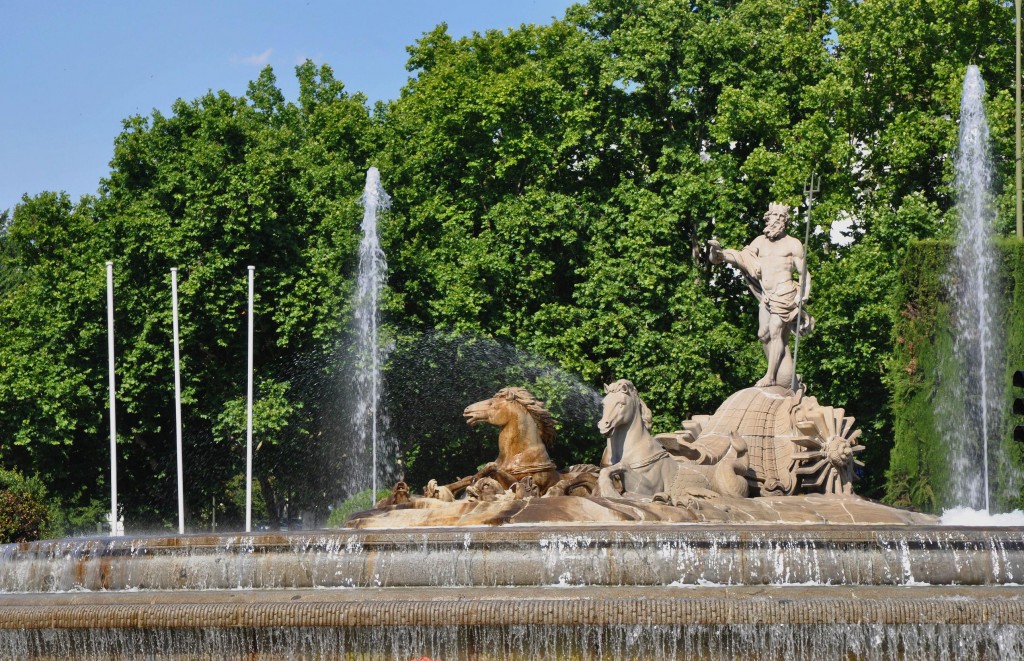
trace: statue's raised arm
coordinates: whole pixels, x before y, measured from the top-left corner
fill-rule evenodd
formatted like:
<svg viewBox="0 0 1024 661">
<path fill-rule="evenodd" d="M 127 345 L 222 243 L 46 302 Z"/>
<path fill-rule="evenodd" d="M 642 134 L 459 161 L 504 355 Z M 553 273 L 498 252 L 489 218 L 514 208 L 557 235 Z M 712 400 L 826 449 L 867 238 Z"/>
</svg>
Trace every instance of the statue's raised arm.
<svg viewBox="0 0 1024 661">
<path fill-rule="evenodd" d="M 763 290 L 761 284 L 761 270 L 760 257 L 756 240 L 741 250 L 722 249 L 718 241 L 713 239 L 708 242 L 709 252 L 709 259 L 712 264 L 727 263 L 737 268 L 743 275 L 751 292 L 758 301 L 762 300 Z"/>
<path fill-rule="evenodd" d="M 763 344 L 768 366 L 765 376 L 756 383 L 757 387 L 788 386 L 792 381 L 794 367 L 788 346 L 790 333 L 796 331 L 805 334 L 813 327 L 813 320 L 801 309 L 810 292 L 810 277 L 806 269 L 804 248 L 800 241 L 786 233 L 786 226 L 790 218 L 788 205 L 772 203 L 764 216 L 765 226 L 763 233 L 741 250 L 725 249 L 715 240 L 708 241 L 709 259 L 712 264 L 728 263 L 734 266 L 742 273 L 752 293 L 759 302 L 759 319 L 758 336 Z"/>
</svg>

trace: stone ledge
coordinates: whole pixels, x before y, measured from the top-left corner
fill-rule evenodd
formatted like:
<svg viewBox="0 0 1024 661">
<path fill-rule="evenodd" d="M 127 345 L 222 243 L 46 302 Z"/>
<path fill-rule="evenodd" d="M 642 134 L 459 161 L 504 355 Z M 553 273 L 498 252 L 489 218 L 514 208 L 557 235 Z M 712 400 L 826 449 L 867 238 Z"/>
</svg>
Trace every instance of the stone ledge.
<svg viewBox="0 0 1024 661">
<path fill-rule="evenodd" d="M 415 527 L 444 527 L 522 525 L 622 524 L 651 525 L 679 523 L 804 525 L 811 524 L 838 525 L 933 525 L 938 523 L 938 517 L 889 507 L 857 496 L 806 495 L 800 496 L 741 498 L 725 497 L 695 501 L 691 506 L 681 507 L 658 503 L 612 498 L 561 496 L 516 500 L 479 502 L 463 501 L 447 502 L 415 497 L 411 503 L 357 513 L 350 517 L 347 525 L 361 529 L 397 529 Z"/>
<path fill-rule="evenodd" d="M 27 595 L 0 595 L 0 629 L 166 629 L 225 628 L 442 626 L 501 627 L 511 625 L 806 625 L 876 625 L 928 624 L 947 625 L 1024 625 L 1024 587 L 885 587 L 855 588 L 840 586 L 750 587 L 626 588 L 588 587 L 532 589 L 523 588 L 294 590 L 193 593 L 154 592 Z"/>
</svg>

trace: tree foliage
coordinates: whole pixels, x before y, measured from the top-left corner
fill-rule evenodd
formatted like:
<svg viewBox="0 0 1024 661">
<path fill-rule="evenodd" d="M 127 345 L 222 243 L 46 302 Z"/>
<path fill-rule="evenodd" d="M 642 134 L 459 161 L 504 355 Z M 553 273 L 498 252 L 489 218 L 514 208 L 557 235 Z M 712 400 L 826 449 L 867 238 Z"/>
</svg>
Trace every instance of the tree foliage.
<svg viewBox="0 0 1024 661">
<path fill-rule="evenodd" d="M 961 504 L 949 483 L 950 469 L 943 425 L 956 425 L 949 402 L 975 397 L 973 376 L 958 375 L 954 357 L 956 300 L 951 297 L 945 286 L 953 256 L 952 243 L 945 241 L 914 242 L 904 265 L 897 288 L 898 318 L 893 330 L 894 347 L 887 361 L 886 383 L 891 393 L 895 432 L 884 497 L 887 502 L 933 512 Z M 1003 332 L 998 342 L 1009 361 L 997 368 L 1004 371 L 1003 382 L 1009 387 L 1014 369 L 1024 360 L 1024 315 L 1021 300 L 1024 296 L 1024 246 L 1018 241 L 1001 241 L 995 245 L 999 276 L 994 299 L 1005 301 L 992 323 Z M 1020 507 L 1020 445 L 1012 440 L 1012 428 L 1017 421 L 1008 415 L 1002 422 L 1004 434 L 988 439 L 990 494 L 995 509 L 1006 510 Z M 1001 393 L 1006 402 L 1000 409 L 1010 411 L 1015 389 L 1008 387 Z"/>
<path fill-rule="evenodd" d="M 395 344 L 386 379 L 393 392 L 392 425 L 413 484 L 486 458 L 491 437 L 462 427 L 460 408 L 517 379 L 543 393 L 564 419 L 559 461 L 590 460 L 602 442 L 587 417 L 601 382 L 631 378 L 656 414 L 656 431 L 674 429 L 684 416 L 712 412 L 726 395 L 755 381 L 765 360 L 755 336 L 756 304 L 736 272 L 707 263 L 707 240 L 738 248 L 758 235 L 768 203 L 802 204 L 802 187 L 812 169 L 823 179 L 807 250 L 818 329 L 801 344 L 799 370 L 819 401 L 846 408 L 867 432 L 867 495 L 882 495 L 894 427 L 885 376 L 899 314 L 900 270 L 911 241 L 952 234 L 951 172 L 961 83 L 967 63 L 978 63 L 987 82 L 1000 209 L 1010 209 L 1012 10 L 993 0 L 739 0 L 589 0 L 551 23 L 453 38 L 442 23 L 409 47 L 410 80 L 397 99 L 370 109 L 361 94 L 349 94 L 327 66 L 299 65 L 299 99 L 287 102 L 267 68 L 241 97 L 216 92 L 125 122 L 98 197 L 74 203 L 61 193 L 29 196 L 0 222 L 0 461 L 39 475 L 62 501 L 81 508 L 105 496 L 105 365 L 103 261 L 115 262 L 123 503 L 130 520 L 165 522 L 173 518 L 173 418 L 168 269 L 179 266 L 189 509 L 197 520 L 217 501 L 218 517 L 240 517 L 233 495 L 243 466 L 246 267 L 257 266 L 257 477 L 269 518 L 281 518 L 285 508 L 319 510 L 346 496 L 336 484 L 345 445 L 344 384 L 333 377 L 346 355 L 345 328 L 358 242 L 359 194 L 365 167 L 377 164 L 394 204 L 381 230 L 390 270 L 384 309 L 387 335 Z M 484 346 L 521 366 L 498 369 L 475 353 Z M 790 230 L 802 238 L 803 214 Z"/>
<path fill-rule="evenodd" d="M 129 117 L 115 143 L 110 175 L 103 183 L 101 198 L 72 205 L 65 195 L 44 194 L 18 205 L 3 238 L 14 282 L 3 299 L 5 375 L 0 397 L 5 403 L 5 432 L 15 445 L 2 458 L 49 473 L 51 485 L 65 476 L 77 489 L 59 491 L 76 505 L 101 496 L 108 472 L 104 461 L 106 344 L 103 261 L 114 262 L 120 498 L 129 520 L 159 523 L 174 511 L 174 424 L 169 269 L 178 266 L 181 321 L 183 426 L 187 445 L 187 501 L 197 510 L 213 500 L 227 501 L 223 483 L 244 470 L 244 419 L 236 415 L 245 387 L 247 265 L 256 265 L 256 371 L 262 378 L 259 396 L 261 446 L 254 464 L 267 502 L 284 504 L 285 494 L 301 492 L 309 463 L 322 459 L 301 423 L 301 405 L 284 397 L 288 385 L 275 376 L 291 356 L 318 350 L 343 327 L 347 285 L 357 241 L 358 196 L 373 130 L 364 97 L 349 95 L 328 69 L 307 63 L 297 68 L 301 103 L 285 103 L 269 68 L 250 87 L 248 96 L 236 98 L 222 92 L 174 103 L 172 116 Z"/>
<path fill-rule="evenodd" d="M 0 469 L 0 544 L 34 541 L 60 532 L 57 512 L 47 496 L 46 488 L 38 477 L 26 478 L 17 472 Z"/>
</svg>

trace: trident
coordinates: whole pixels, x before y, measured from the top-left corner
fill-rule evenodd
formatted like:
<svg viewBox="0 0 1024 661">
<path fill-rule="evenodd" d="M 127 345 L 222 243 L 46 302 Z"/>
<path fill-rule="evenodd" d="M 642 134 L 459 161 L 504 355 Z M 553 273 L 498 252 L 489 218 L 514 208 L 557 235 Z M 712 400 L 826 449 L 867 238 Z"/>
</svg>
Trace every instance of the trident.
<svg viewBox="0 0 1024 661">
<path fill-rule="evenodd" d="M 820 177 L 813 170 L 803 188 L 807 209 L 807 216 L 805 232 L 803 265 L 801 276 L 802 289 L 806 287 L 807 271 L 807 246 L 809 242 L 811 215 L 815 194 L 820 193 Z M 800 327 L 802 319 L 805 292 L 801 291 L 800 301 L 798 305 L 798 313 L 796 319 L 796 331 L 794 340 L 793 367 L 791 390 L 795 392 L 797 384 L 797 370 L 796 372 L 799 345 Z"/>
</svg>

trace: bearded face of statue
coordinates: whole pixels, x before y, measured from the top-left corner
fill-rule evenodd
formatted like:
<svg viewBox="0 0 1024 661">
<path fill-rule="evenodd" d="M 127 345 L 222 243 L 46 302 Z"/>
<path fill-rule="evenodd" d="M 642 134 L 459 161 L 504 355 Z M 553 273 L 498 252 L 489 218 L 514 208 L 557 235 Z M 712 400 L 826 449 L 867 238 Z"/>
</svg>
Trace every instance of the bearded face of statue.
<svg viewBox="0 0 1024 661">
<path fill-rule="evenodd" d="M 765 214 L 765 226 L 763 233 L 766 237 L 774 241 L 786 234 L 786 227 L 789 219 L 788 214 L 779 212 L 769 212 Z"/>
</svg>

